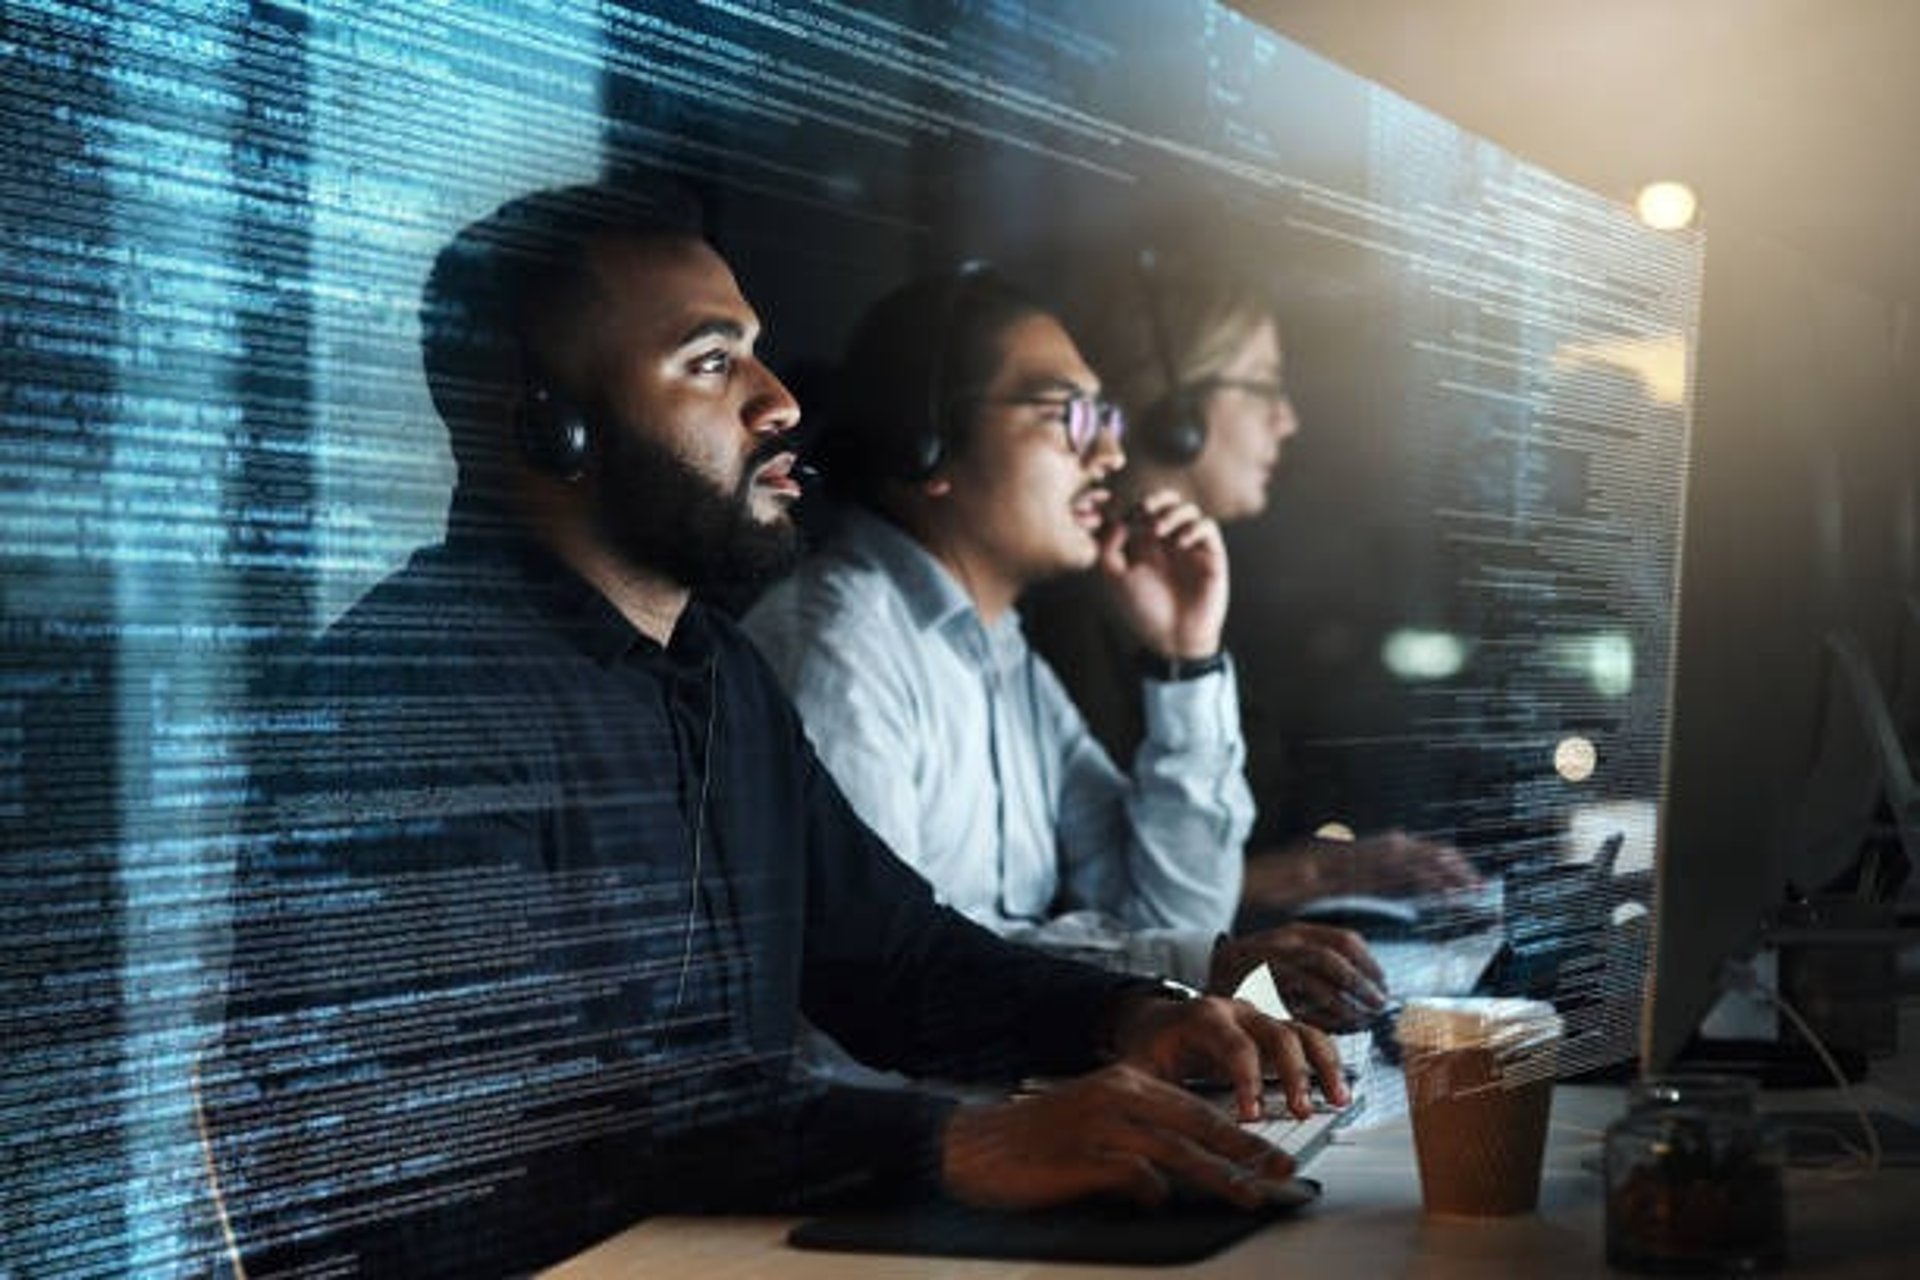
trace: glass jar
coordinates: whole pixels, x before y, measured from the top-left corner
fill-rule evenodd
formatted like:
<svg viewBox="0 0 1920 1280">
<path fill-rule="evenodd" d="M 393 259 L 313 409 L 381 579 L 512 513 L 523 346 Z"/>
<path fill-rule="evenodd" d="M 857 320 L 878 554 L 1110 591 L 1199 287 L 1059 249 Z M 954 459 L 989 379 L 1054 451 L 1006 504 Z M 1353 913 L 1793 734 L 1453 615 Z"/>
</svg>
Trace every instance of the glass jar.
<svg viewBox="0 0 1920 1280">
<path fill-rule="evenodd" d="M 1608 1127 L 1605 1140 L 1607 1262 L 1615 1268 L 1665 1274 L 1750 1272 L 1774 1269 L 1785 1261 L 1784 1142 L 1757 1114 L 1755 1082 L 1728 1076 L 1647 1077 L 1632 1086 L 1627 1113 Z"/>
</svg>

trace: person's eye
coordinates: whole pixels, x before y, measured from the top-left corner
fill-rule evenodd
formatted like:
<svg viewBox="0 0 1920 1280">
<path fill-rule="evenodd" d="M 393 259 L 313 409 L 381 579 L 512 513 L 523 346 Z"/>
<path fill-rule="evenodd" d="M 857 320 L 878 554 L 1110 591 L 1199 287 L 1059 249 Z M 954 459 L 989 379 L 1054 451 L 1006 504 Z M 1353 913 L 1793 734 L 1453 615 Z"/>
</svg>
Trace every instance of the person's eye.
<svg viewBox="0 0 1920 1280">
<path fill-rule="evenodd" d="M 732 354 L 724 350 L 715 350 L 696 356 L 690 363 L 690 370 L 697 375 L 719 375 L 729 372 L 733 364 Z"/>
</svg>

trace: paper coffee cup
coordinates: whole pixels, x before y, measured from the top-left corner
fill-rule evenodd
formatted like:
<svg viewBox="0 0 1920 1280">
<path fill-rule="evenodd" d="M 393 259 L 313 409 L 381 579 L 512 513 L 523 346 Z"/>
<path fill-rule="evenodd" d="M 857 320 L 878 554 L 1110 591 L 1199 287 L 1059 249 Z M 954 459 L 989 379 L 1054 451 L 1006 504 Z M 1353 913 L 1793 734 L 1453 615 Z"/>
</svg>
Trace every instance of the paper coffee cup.
<svg viewBox="0 0 1920 1280">
<path fill-rule="evenodd" d="M 1541 1001 L 1469 998 L 1423 998 L 1408 1001 L 1400 1016 L 1396 1033 L 1404 1058 L 1409 1104 L 1424 1203 L 1428 1213 L 1472 1217 L 1501 1216 L 1528 1212 L 1536 1208 L 1551 1096 L 1563 1023 L 1551 1005 Z"/>
</svg>

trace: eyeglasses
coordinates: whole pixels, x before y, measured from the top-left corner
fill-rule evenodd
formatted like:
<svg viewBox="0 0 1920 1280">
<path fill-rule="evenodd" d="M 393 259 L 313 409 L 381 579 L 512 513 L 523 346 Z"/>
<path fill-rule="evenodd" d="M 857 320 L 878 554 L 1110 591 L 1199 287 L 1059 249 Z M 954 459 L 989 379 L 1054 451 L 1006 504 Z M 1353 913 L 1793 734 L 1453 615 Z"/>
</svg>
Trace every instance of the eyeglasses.
<svg viewBox="0 0 1920 1280">
<path fill-rule="evenodd" d="M 1203 391 L 1222 390 L 1236 390 L 1265 401 L 1271 407 L 1276 407 L 1290 399 L 1284 384 L 1276 380 L 1263 380 L 1217 377 L 1203 380 L 1199 385 Z"/>
<path fill-rule="evenodd" d="M 1118 444 L 1125 433 L 1125 416 L 1119 406 L 1109 401 L 1082 394 L 1061 395 L 998 397 L 974 397 L 979 403 L 1046 408 L 1058 415 L 1055 419 L 1061 425 L 1070 449 L 1082 459 L 1090 456 L 1102 435 Z"/>
</svg>

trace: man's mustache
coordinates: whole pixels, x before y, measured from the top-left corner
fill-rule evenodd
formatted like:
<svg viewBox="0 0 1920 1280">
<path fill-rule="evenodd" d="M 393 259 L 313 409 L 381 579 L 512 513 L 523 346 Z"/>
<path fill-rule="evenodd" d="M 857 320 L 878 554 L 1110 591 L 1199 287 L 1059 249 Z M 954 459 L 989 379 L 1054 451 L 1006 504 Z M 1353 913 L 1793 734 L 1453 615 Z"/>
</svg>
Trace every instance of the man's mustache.
<svg viewBox="0 0 1920 1280">
<path fill-rule="evenodd" d="M 780 454 L 794 452 L 794 444 L 782 435 L 772 435 L 762 439 L 749 451 L 744 470 L 749 475 Z"/>
<path fill-rule="evenodd" d="M 821 467 L 807 459 L 805 453 L 790 439 L 783 436 L 773 436 L 762 440 L 751 449 L 744 464 L 741 482 L 742 488 L 749 487 L 755 474 L 762 466 L 784 453 L 791 453 L 796 457 L 789 471 L 795 479 L 805 483 L 822 475 Z"/>
</svg>

